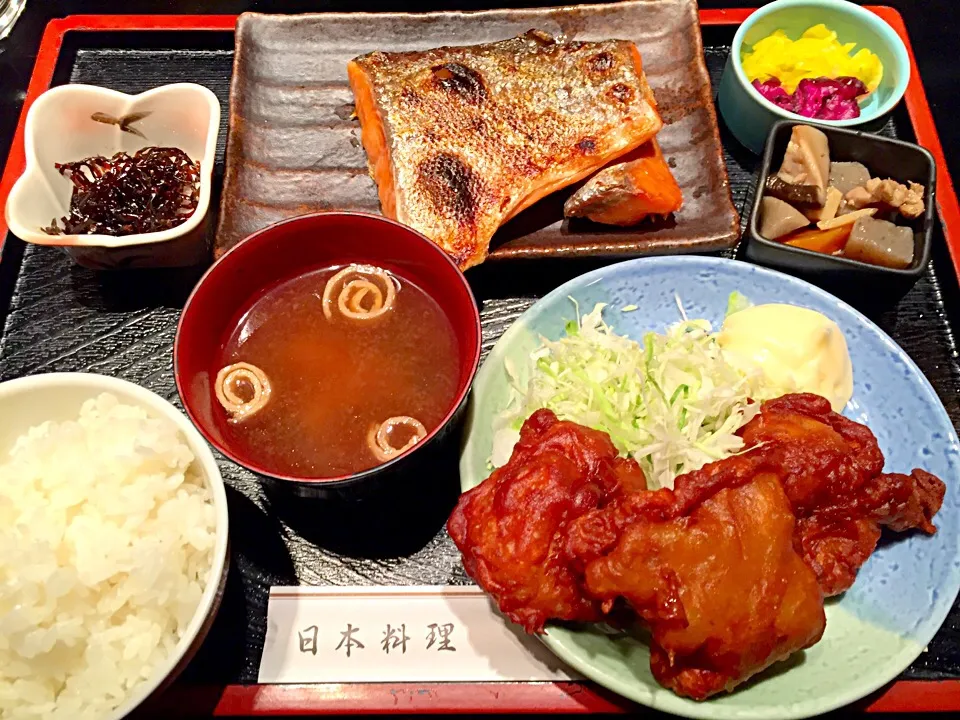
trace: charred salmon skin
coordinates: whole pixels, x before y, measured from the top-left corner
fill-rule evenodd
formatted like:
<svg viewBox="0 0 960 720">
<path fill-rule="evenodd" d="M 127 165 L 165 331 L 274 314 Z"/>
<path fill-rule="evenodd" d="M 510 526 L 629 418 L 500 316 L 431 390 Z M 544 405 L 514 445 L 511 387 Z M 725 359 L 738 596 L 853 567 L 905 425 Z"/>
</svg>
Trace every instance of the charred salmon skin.
<svg viewBox="0 0 960 720">
<path fill-rule="evenodd" d="M 500 225 L 541 198 L 590 175 L 655 136 L 662 124 L 635 45 L 627 41 L 578 42 L 558 39 L 535 29 L 521 36 L 487 44 L 399 53 L 376 52 L 353 59 L 347 67 L 362 131 L 362 141 L 384 214 L 421 232 L 447 251 L 464 270 L 485 260 L 491 238 Z"/>
<path fill-rule="evenodd" d="M 564 205 L 564 216 L 586 218 L 599 223 L 622 226 L 632 226 L 652 215 L 664 216 L 679 210 L 682 205 L 682 192 L 662 154 L 661 149 L 656 139 L 652 139 L 629 155 L 626 159 L 602 170 L 586 182 Z"/>
</svg>

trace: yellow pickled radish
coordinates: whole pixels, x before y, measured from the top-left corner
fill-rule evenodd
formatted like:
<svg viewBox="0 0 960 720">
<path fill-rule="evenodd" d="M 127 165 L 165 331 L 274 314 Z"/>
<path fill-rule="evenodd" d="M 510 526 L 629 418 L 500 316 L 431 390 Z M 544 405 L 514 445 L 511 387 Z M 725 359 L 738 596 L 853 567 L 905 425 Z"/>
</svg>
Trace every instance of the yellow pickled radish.
<svg viewBox="0 0 960 720">
<path fill-rule="evenodd" d="M 791 40 L 783 30 L 778 30 L 754 44 L 752 51 L 743 54 L 742 67 L 750 82 L 757 80 L 762 82 L 776 77 L 787 92 L 793 93 L 801 79 L 852 77 L 860 79 L 871 93 L 878 87 L 883 75 L 883 65 L 877 56 L 865 47 L 850 55 L 857 43 L 840 43 L 836 32 L 832 31 L 822 23 L 807 29 L 798 40 Z"/>
</svg>

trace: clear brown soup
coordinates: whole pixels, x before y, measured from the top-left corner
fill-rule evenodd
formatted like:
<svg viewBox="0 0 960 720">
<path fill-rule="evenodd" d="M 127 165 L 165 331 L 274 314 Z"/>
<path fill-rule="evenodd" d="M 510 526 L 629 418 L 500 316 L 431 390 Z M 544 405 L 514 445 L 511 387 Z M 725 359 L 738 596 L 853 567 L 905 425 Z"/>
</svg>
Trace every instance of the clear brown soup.
<svg viewBox="0 0 960 720">
<path fill-rule="evenodd" d="M 253 415 L 232 423 L 223 412 L 223 430 L 228 440 L 240 453 L 270 472 L 305 477 L 332 477 L 361 471 L 381 464 L 369 446 L 370 429 L 393 416 L 410 416 L 420 421 L 428 433 L 436 428 L 450 409 L 457 392 L 459 369 L 457 340 L 449 319 L 433 299 L 409 280 L 396 276 L 396 297 L 391 311 L 374 320 L 353 320 L 334 312 L 332 317 L 325 316 L 322 298 L 326 283 L 341 268 L 327 268 L 302 275 L 273 287 L 254 303 L 227 341 L 214 374 L 221 368 L 241 361 L 257 366 L 269 379 L 271 387 L 269 402 Z M 403 426 L 390 433 L 396 444 L 406 443 L 410 433 Z M 237 386 L 241 395 L 249 389 Z"/>
</svg>

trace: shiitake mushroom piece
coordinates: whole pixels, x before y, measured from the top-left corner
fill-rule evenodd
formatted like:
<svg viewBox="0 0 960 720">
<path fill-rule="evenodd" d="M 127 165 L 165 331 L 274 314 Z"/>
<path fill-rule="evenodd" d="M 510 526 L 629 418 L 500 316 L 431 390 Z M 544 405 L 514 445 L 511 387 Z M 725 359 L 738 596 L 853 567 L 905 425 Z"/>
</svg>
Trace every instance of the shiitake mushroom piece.
<svg viewBox="0 0 960 720">
<path fill-rule="evenodd" d="M 793 206 L 798 209 L 809 209 L 818 208 L 823 205 L 821 189 L 814 185 L 788 183 L 778 175 L 770 175 L 767 179 L 765 186 L 766 193 Z"/>
</svg>

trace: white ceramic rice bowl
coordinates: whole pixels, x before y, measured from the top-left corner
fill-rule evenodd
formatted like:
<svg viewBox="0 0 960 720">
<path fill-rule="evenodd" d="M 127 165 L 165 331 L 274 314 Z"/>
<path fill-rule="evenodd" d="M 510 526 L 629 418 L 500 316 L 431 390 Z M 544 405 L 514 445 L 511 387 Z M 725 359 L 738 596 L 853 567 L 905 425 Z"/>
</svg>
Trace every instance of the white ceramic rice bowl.
<svg viewBox="0 0 960 720">
<path fill-rule="evenodd" d="M 155 671 L 150 679 L 140 684 L 115 711 L 103 720 L 119 720 L 129 714 L 156 691 L 165 687 L 182 671 L 199 647 L 210 628 L 220 604 L 227 574 L 228 542 L 228 516 L 225 489 L 220 471 L 210 448 L 188 419 L 171 403 L 152 392 L 127 381 L 97 374 L 79 373 L 51 373 L 21 378 L 0 383 L 0 454 L 4 459 L 15 441 L 29 429 L 46 421 L 62 422 L 77 419 L 83 403 L 104 393 L 111 393 L 123 404 L 141 407 L 154 417 L 164 418 L 174 423 L 195 457 L 195 463 L 211 495 L 215 513 L 215 540 L 211 556 L 211 567 L 198 607 L 172 654 Z"/>
</svg>

